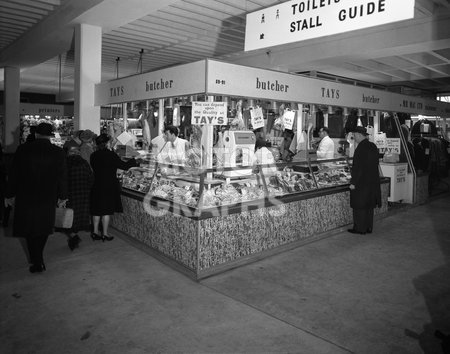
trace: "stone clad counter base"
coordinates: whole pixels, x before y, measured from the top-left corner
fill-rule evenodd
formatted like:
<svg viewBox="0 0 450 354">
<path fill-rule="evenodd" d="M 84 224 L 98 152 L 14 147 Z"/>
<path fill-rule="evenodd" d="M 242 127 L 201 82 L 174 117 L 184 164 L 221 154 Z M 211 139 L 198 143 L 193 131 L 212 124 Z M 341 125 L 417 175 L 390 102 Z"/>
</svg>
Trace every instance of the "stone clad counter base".
<svg viewBox="0 0 450 354">
<path fill-rule="evenodd" d="M 281 251 L 296 247 L 303 242 L 320 234 L 352 223 L 352 210 L 349 205 L 349 190 L 343 190 L 330 194 L 291 202 L 278 206 L 264 208 L 228 215 L 196 220 L 166 212 L 161 216 L 151 216 L 145 210 L 141 201 L 122 194 L 123 212 L 112 217 L 112 227 L 152 249 L 153 253 L 195 279 L 199 279 L 254 260 L 276 252 L 278 247 Z M 387 200 L 389 192 L 389 183 L 381 183 L 383 207 L 375 210 L 375 215 L 381 217 L 387 214 Z"/>
</svg>

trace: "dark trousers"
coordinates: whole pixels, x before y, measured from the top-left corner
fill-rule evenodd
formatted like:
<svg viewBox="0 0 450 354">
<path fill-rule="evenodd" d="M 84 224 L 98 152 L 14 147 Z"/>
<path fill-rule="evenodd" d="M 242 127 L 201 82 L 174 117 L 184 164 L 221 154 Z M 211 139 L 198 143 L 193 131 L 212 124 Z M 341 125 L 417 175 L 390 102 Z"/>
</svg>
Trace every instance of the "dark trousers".
<svg viewBox="0 0 450 354">
<path fill-rule="evenodd" d="M 43 259 L 43 251 L 47 241 L 48 237 L 48 235 L 44 235 L 46 236 L 42 236 L 30 237 L 26 238 L 27 244 L 28 249 L 31 263 L 35 265 L 39 265 L 44 264 Z"/>
<path fill-rule="evenodd" d="M 354 222 L 353 229 L 359 232 L 366 232 L 373 229 L 373 223 L 374 209 L 372 208 L 370 209 L 353 209 L 353 220 Z"/>
</svg>

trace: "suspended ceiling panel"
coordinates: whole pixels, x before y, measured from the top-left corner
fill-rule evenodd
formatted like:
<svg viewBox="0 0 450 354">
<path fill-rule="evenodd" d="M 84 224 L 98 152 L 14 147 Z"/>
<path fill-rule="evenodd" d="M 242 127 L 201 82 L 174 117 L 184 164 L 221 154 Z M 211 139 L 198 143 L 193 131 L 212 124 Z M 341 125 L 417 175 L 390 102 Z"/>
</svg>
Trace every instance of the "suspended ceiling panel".
<svg viewBox="0 0 450 354">
<path fill-rule="evenodd" d="M 126 0 L 0 0 L 0 67 L 11 66 L 21 67 L 21 91 L 54 94 L 58 97 L 71 99 L 73 95 L 74 72 L 73 35 L 75 26 L 81 22 L 102 27 L 102 81 L 207 58 L 215 58 L 241 64 L 337 79 L 343 78 L 370 83 L 393 90 L 432 95 L 441 92 L 450 92 L 450 0 L 416 0 L 414 19 L 393 24 L 281 46 L 249 52 L 244 52 L 246 14 L 286 1 L 264 0 Z M 4 84 L 0 74 L 0 91 Z"/>
</svg>

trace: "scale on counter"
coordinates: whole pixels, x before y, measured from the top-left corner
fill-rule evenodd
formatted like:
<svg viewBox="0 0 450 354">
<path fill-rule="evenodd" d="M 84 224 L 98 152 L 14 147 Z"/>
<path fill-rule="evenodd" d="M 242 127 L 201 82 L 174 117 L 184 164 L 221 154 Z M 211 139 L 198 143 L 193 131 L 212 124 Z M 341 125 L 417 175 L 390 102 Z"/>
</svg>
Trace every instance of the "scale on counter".
<svg viewBox="0 0 450 354">
<path fill-rule="evenodd" d="M 235 167 L 236 169 L 229 171 L 224 171 L 223 174 L 226 177 L 240 177 L 247 176 L 252 174 L 252 169 L 239 169 L 240 166 L 252 166 L 255 148 L 256 136 L 252 131 L 225 131 L 223 134 L 223 167 Z"/>
</svg>

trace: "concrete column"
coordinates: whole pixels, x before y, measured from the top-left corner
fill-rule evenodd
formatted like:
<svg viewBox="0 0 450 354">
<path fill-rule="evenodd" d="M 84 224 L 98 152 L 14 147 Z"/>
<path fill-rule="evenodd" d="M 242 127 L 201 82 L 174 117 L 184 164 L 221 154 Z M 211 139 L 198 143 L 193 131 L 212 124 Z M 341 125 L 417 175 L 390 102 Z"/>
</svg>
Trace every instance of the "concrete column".
<svg viewBox="0 0 450 354">
<path fill-rule="evenodd" d="M 75 32 L 75 76 L 74 99 L 74 130 L 84 129 L 89 129 L 98 135 L 100 132 L 100 106 L 94 106 L 95 84 L 101 83 L 101 52 L 102 28 L 85 24 L 76 25 Z"/>
<path fill-rule="evenodd" d="M 5 109 L 4 126 L 2 133 L 2 144 L 5 153 L 14 153 L 19 144 L 20 130 L 20 69 L 15 67 L 5 67 L 4 74 L 5 89 L 4 92 L 4 105 Z"/>
</svg>

